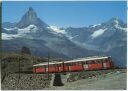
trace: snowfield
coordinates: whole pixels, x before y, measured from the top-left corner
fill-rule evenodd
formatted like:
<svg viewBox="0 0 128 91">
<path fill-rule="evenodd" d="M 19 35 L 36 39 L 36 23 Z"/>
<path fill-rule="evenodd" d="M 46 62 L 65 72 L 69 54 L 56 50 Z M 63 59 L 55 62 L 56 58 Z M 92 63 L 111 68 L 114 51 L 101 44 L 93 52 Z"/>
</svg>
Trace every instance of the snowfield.
<svg viewBox="0 0 128 91">
<path fill-rule="evenodd" d="M 98 25 L 94 25 L 90 26 L 93 27 L 93 28 L 102 24 L 96 24 Z"/>
<path fill-rule="evenodd" d="M 33 24 L 31 25 L 27 26 L 29 27 L 23 28 L 16 28 L 18 27 L 10 28 L 4 28 L 5 30 L 10 31 L 15 31 L 19 32 L 16 34 L 12 34 L 2 33 L 2 40 L 9 40 L 20 37 L 24 37 L 26 34 L 31 33 L 36 33 L 38 30 L 37 26 Z M 65 30 L 63 30 L 58 27 L 54 26 L 49 26 L 51 27 L 46 27 L 51 30 L 51 33 L 56 34 L 66 34 Z"/>
<path fill-rule="evenodd" d="M 23 28 L 21 29 L 16 27 L 12 28 L 3 28 L 7 31 L 15 31 L 19 32 L 16 34 L 12 34 L 2 33 L 2 40 L 10 40 L 15 38 L 22 37 L 29 33 L 34 33 L 38 31 L 38 29 L 36 25 L 32 24 L 32 25 L 27 26 L 29 27 Z M 66 36 L 71 40 L 76 37 L 80 35 L 72 36 L 74 37 L 67 35 L 67 34 L 65 30 L 64 29 L 60 29 L 59 27 L 51 25 L 52 26 L 50 26 L 46 28 L 50 29 L 51 33 L 55 34 L 59 34 L 57 35 L 61 34 Z M 101 35 L 105 34 L 103 33 L 108 29 L 106 28 L 104 29 L 100 29 L 95 31 L 90 35 L 92 39 L 94 39 L 100 36 Z M 115 23 L 115 28 L 119 29 L 123 31 L 127 32 L 127 28 L 123 28 L 119 26 L 118 21 L 115 21 L 116 25 Z M 93 25 L 90 27 L 95 27 L 99 25 L 102 25 L 100 24 L 96 24 L 98 25 Z"/>
<path fill-rule="evenodd" d="M 18 34 L 12 34 L 2 33 L 2 40 L 10 40 L 15 38 L 22 37 L 22 35 Z"/>
<path fill-rule="evenodd" d="M 92 36 L 91 34 L 92 39 L 93 39 L 103 34 L 107 29 L 100 29 L 98 30 L 93 32 Z"/>
<path fill-rule="evenodd" d="M 46 27 L 49 29 L 54 33 L 56 34 L 61 33 L 62 34 L 66 34 L 65 30 L 58 28 L 60 27 L 55 26 Z"/>
<path fill-rule="evenodd" d="M 14 28 L 4 28 L 5 30 L 10 31 L 17 31 L 19 33 L 15 34 L 12 34 L 2 33 L 2 40 L 10 40 L 16 38 L 22 37 L 29 33 L 33 33 L 37 32 L 38 28 L 34 25 L 29 25 L 28 27 L 24 28 L 21 29 L 16 27 Z"/>
</svg>

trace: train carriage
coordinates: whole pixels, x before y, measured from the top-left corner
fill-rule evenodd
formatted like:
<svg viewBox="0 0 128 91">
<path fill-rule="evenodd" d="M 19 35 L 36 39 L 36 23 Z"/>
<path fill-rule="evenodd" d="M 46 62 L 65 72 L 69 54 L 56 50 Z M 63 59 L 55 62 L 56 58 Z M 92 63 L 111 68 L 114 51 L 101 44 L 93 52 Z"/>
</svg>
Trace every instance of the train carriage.
<svg viewBox="0 0 128 91">
<path fill-rule="evenodd" d="M 97 56 L 94 57 L 80 58 L 68 61 L 62 62 L 49 62 L 49 64 L 47 63 L 42 63 L 34 65 L 33 66 L 33 72 L 36 73 L 45 73 L 49 72 L 50 73 L 65 72 L 79 71 L 88 70 L 98 70 L 105 69 L 109 69 L 113 67 L 113 63 L 112 62 L 111 57 L 95 57 Z"/>
</svg>

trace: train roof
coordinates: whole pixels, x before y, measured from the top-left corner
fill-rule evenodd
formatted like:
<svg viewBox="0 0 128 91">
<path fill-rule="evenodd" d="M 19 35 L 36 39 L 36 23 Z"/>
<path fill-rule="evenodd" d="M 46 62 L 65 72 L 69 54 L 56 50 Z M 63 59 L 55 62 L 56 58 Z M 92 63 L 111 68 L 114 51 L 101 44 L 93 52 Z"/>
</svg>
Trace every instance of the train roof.
<svg viewBox="0 0 128 91">
<path fill-rule="evenodd" d="M 95 57 L 91 57 L 81 58 L 75 59 L 68 61 L 64 62 L 66 63 L 75 62 L 88 61 L 97 60 L 110 58 L 106 56 L 105 57 L 101 57 L 93 56 Z"/>
<path fill-rule="evenodd" d="M 100 57 L 98 56 L 95 56 L 91 57 L 79 58 L 68 61 L 60 62 L 55 61 L 53 62 L 49 62 L 49 65 L 56 64 L 68 63 L 75 62 L 83 62 L 88 61 L 97 60 L 106 59 L 110 57 L 111 56 L 104 56 Z M 43 66 L 48 65 L 48 62 L 44 62 L 46 63 L 42 63 L 33 65 L 34 66 Z"/>
</svg>

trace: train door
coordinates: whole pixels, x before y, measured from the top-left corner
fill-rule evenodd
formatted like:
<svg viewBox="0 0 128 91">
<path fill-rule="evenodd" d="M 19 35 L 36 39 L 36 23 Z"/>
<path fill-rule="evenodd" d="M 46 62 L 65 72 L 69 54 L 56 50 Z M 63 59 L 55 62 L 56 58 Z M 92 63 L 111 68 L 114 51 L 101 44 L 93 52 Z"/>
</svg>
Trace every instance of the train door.
<svg viewBox="0 0 128 91">
<path fill-rule="evenodd" d="M 84 70 L 88 70 L 89 67 L 88 64 L 84 64 L 84 66 L 83 64 Z"/>
<path fill-rule="evenodd" d="M 89 66 L 87 61 L 83 63 L 83 66 L 84 70 L 88 70 Z"/>
</svg>

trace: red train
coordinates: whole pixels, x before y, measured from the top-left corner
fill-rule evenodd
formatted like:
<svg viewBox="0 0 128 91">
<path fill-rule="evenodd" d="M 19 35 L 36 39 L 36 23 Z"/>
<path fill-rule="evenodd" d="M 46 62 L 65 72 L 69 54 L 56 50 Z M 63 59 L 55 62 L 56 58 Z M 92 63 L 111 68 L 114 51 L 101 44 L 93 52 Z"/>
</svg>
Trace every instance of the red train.
<svg viewBox="0 0 128 91">
<path fill-rule="evenodd" d="M 46 63 L 44 63 L 33 65 L 33 72 L 36 73 L 49 73 L 47 72 L 51 73 L 64 72 L 78 71 L 87 70 L 96 70 L 105 69 L 109 69 L 114 67 L 113 63 L 111 59 L 111 57 L 89 57 L 85 58 L 81 58 L 69 61 L 61 62 L 50 62 L 48 66 L 48 62 Z"/>
</svg>

